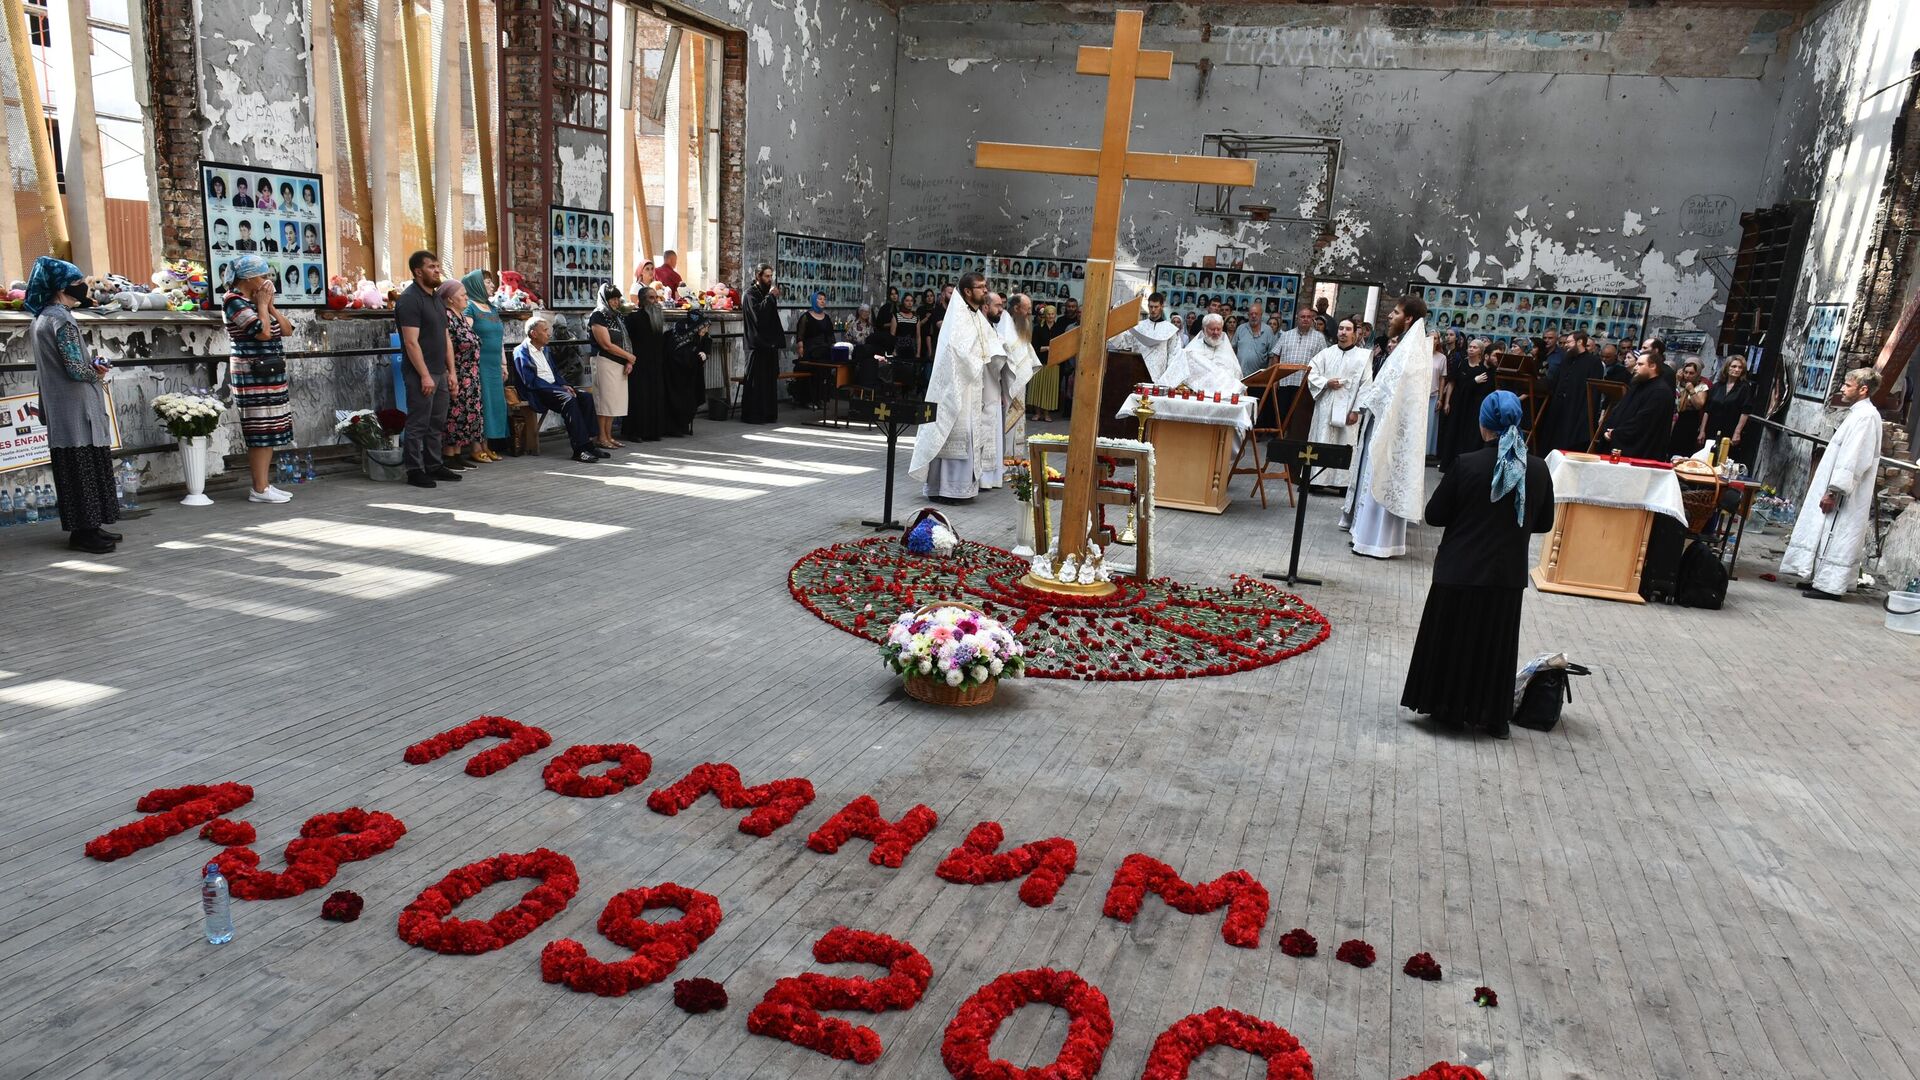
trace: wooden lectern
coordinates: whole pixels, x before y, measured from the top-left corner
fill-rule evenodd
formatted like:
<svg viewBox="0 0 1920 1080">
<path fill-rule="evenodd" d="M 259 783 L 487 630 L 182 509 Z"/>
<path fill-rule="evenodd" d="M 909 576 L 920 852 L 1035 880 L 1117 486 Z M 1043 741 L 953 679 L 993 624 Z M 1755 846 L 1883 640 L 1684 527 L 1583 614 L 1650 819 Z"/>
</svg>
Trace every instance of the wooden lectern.
<svg viewBox="0 0 1920 1080">
<path fill-rule="evenodd" d="M 1178 421 L 1155 417 L 1149 425 L 1147 441 L 1154 446 L 1158 474 L 1155 481 L 1154 498 L 1156 506 L 1218 514 L 1225 511 L 1231 499 L 1229 485 L 1232 475 L 1236 430 L 1232 425 Z"/>
</svg>

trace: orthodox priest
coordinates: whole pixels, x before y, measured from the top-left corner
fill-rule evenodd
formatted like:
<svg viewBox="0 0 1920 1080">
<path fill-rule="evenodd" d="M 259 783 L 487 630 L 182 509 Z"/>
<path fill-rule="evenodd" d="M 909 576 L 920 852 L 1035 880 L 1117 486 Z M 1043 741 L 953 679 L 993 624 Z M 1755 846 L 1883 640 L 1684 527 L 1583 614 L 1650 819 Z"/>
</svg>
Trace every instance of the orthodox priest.
<svg viewBox="0 0 1920 1080">
<path fill-rule="evenodd" d="M 1877 371 L 1862 367 L 1846 374 L 1840 402 L 1848 409 L 1815 472 L 1780 567 L 1780 574 L 1810 578 L 1802 587 L 1809 598 L 1839 600 L 1857 584 L 1871 522 L 1873 499 L 1882 439 L 1882 418 L 1869 399 L 1880 384 Z"/>
<path fill-rule="evenodd" d="M 1410 294 L 1403 297 L 1393 310 L 1388 333 L 1399 340 L 1368 388 L 1355 399 L 1361 425 L 1357 443 L 1361 451 L 1340 524 L 1349 533 L 1352 550 L 1357 555 L 1384 559 L 1405 555 L 1407 526 L 1422 519 L 1425 501 L 1425 453 L 1432 381 L 1432 348 L 1425 322 L 1427 308 L 1423 298 Z"/>
<path fill-rule="evenodd" d="M 1355 442 L 1359 418 L 1357 400 L 1372 384 L 1371 349 L 1362 343 L 1355 321 L 1350 317 L 1339 322 L 1335 343 L 1312 357 L 1305 381 L 1315 400 L 1309 438 L 1311 442 L 1352 446 Z M 1322 469 L 1312 478 L 1320 486 L 1345 490 L 1348 484 L 1349 470 Z"/>
<path fill-rule="evenodd" d="M 984 314 L 989 292 L 984 275 L 971 270 L 960 277 L 937 336 L 926 398 L 937 406 L 935 422 L 918 426 L 908 474 L 925 482 L 925 495 L 938 501 L 957 502 L 975 497 L 988 461 L 999 468 L 1002 419 L 997 410 L 990 416 L 985 406 L 985 385 L 996 356 L 1004 356 L 1004 346 Z"/>
<path fill-rule="evenodd" d="M 1147 316 L 1133 327 L 1109 339 L 1108 346 L 1110 350 L 1134 352 L 1141 356 L 1154 383 L 1172 386 L 1178 383 L 1165 377 L 1181 349 L 1179 329 L 1166 317 L 1164 293 L 1154 292 L 1148 297 Z"/>
<path fill-rule="evenodd" d="M 1241 377 L 1238 355 L 1224 331 L 1224 319 L 1218 313 L 1209 313 L 1202 321 L 1202 330 L 1185 348 L 1175 355 L 1163 375 L 1155 380 L 1159 385 L 1184 386 L 1206 393 L 1237 394 L 1246 392 Z"/>
<path fill-rule="evenodd" d="M 1026 437 L 1026 389 L 1028 382 L 1040 368 L 1040 361 L 1033 342 L 1033 303 L 1027 294 L 1015 294 L 1006 304 L 1005 312 L 996 326 L 1004 348 L 1004 357 L 999 373 L 1004 405 L 1002 427 L 1002 453 L 1009 458 L 1027 456 Z"/>
<path fill-rule="evenodd" d="M 1627 457 L 1665 462 L 1669 458 L 1667 453 L 1674 416 L 1675 379 L 1655 350 L 1644 350 L 1636 357 L 1629 389 L 1624 397 L 1607 415 L 1601 443 L 1602 449 Z"/>
</svg>

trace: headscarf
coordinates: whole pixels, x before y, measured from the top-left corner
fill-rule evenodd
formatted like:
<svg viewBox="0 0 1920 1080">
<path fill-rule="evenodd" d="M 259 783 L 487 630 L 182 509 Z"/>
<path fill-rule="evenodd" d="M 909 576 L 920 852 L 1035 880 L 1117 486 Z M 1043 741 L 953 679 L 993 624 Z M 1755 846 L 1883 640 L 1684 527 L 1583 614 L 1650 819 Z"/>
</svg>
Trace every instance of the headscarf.
<svg viewBox="0 0 1920 1080">
<path fill-rule="evenodd" d="M 1507 390 L 1494 390 L 1482 403 L 1477 421 L 1483 429 L 1499 432 L 1494 475 L 1490 492 L 1490 501 L 1497 501 L 1509 491 L 1515 492 L 1516 523 L 1525 525 L 1527 455 L 1526 441 L 1519 428 L 1523 418 L 1523 408 L 1518 396 Z"/>
<path fill-rule="evenodd" d="M 481 269 L 473 269 L 466 274 L 459 280 L 465 289 L 470 302 L 485 311 L 492 311 L 491 301 L 485 289 L 485 271 Z"/>
<path fill-rule="evenodd" d="M 817 291 L 812 294 L 808 311 L 815 314 L 825 314 L 825 309 L 822 300 L 826 294 Z"/>
<path fill-rule="evenodd" d="M 28 282 L 24 303 L 27 310 L 36 315 L 55 302 L 55 296 L 77 281 L 84 280 L 84 274 L 77 265 L 51 256 L 40 256 L 35 263 Z"/>
<path fill-rule="evenodd" d="M 623 294 L 619 287 L 609 282 L 601 285 L 598 291 L 598 302 L 596 310 L 604 313 L 610 317 L 619 314 L 619 309 L 614 306 L 617 301 L 623 300 Z"/>
<path fill-rule="evenodd" d="M 445 306 L 448 300 L 454 298 L 466 295 L 464 283 L 456 279 L 445 279 L 434 291 L 435 298 Z"/>
<path fill-rule="evenodd" d="M 242 253 L 233 259 L 229 266 L 229 272 L 234 283 L 250 278 L 265 276 L 274 276 L 273 268 L 267 259 L 255 253 Z"/>
</svg>

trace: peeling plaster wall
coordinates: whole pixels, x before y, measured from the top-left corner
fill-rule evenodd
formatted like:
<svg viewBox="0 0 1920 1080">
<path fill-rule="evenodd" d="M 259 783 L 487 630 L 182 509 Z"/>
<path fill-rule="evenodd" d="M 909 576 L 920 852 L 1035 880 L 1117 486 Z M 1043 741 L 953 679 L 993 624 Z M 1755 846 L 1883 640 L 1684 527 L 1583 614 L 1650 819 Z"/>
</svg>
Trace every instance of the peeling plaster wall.
<svg viewBox="0 0 1920 1080">
<path fill-rule="evenodd" d="M 196 8 L 199 29 L 200 107 L 205 126 L 204 149 L 209 160 L 306 171 L 316 169 L 317 153 L 310 97 L 311 75 L 309 49 L 307 0 L 198 0 Z"/>
<path fill-rule="evenodd" d="M 1121 263 L 1196 262 L 1225 243 L 1247 248 L 1247 265 L 1377 280 L 1397 289 L 1406 279 L 1648 293 L 1653 325 L 1718 326 L 1717 285 L 1700 258 L 1738 242 L 1737 213 L 1756 204 L 1779 92 L 1779 77 L 1765 78 L 1787 20 L 1776 12 L 1686 9 L 1520 10 L 1152 6 L 1146 45 L 1175 50 L 1173 79 L 1139 85 L 1133 146 L 1146 151 L 1195 153 L 1211 131 L 1332 136 L 1344 139 L 1331 242 L 1317 249 L 1311 225 L 1238 223 L 1196 214 L 1191 185 L 1133 184 L 1122 213 Z M 1109 9 L 1055 4 L 921 5 L 902 12 L 892 243 L 1066 256 L 1084 256 L 1093 192 L 1089 181 L 978 171 L 971 164 L 974 139 L 1092 146 L 1104 97 L 1103 80 L 1073 74 L 1073 47 L 1109 40 Z M 1284 214 L 1312 204 L 1324 176 L 1294 165 L 1274 197 Z M 1430 21 L 1404 26 L 1409 11 Z"/>
</svg>

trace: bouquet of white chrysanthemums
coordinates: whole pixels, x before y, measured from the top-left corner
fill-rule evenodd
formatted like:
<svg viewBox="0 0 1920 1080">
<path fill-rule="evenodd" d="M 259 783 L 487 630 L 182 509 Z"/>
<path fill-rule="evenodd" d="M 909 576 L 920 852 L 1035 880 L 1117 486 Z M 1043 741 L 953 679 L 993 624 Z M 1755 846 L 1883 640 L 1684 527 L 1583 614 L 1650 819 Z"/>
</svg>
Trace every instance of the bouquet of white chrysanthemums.
<svg viewBox="0 0 1920 1080">
<path fill-rule="evenodd" d="M 941 606 L 902 614 L 890 628 L 882 650 L 886 665 L 905 678 L 920 676 L 940 680 L 952 687 L 976 686 L 1000 677 L 1018 677 L 1025 671 L 1024 647 L 996 621 L 968 607 Z"/>
<path fill-rule="evenodd" d="M 171 435 L 177 438 L 189 438 L 209 435 L 220 426 L 226 407 L 221 401 L 205 392 L 164 393 L 153 400 L 152 409 Z"/>
</svg>

